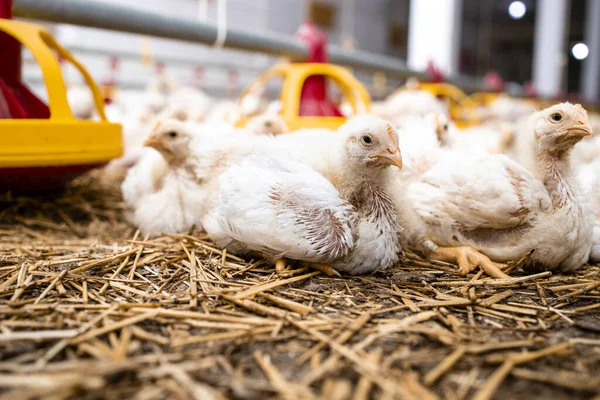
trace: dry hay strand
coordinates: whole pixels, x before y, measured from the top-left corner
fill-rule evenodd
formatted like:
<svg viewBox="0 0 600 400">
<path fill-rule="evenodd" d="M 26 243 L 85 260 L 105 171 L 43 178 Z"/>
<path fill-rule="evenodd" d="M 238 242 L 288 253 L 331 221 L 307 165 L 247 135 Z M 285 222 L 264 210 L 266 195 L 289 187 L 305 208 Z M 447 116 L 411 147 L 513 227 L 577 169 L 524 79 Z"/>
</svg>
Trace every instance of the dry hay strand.
<svg viewBox="0 0 600 400">
<path fill-rule="evenodd" d="M 282 279 L 263 260 L 245 260 L 218 249 L 200 232 L 145 238 L 126 222 L 125 211 L 117 190 L 100 186 L 94 177 L 87 176 L 52 198 L 29 198 L 5 195 L 0 198 L 0 397 L 8 399 L 53 398 L 179 398 L 183 399 L 262 398 L 308 399 L 313 398 L 448 398 L 453 399 L 530 398 L 532 393 L 550 398 L 586 398 L 599 395 L 600 345 L 600 268 L 592 265 L 571 276 L 547 273 L 525 276 L 516 269 L 511 279 L 490 280 L 477 273 L 460 278 L 454 265 L 428 261 L 408 252 L 400 265 L 387 271 L 358 277 L 331 278 L 305 269 L 293 270 Z"/>
</svg>

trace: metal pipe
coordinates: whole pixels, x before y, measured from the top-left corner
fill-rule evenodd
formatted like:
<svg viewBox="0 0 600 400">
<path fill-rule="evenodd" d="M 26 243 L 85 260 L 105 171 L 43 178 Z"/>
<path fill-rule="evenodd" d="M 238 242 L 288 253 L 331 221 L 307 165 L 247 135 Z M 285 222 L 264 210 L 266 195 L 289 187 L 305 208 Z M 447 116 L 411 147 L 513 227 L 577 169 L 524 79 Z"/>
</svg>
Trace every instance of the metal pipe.
<svg viewBox="0 0 600 400">
<path fill-rule="evenodd" d="M 163 63 L 168 66 L 173 65 L 177 65 L 191 67 L 206 67 L 225 70 L 234 69 L 244 71 L 260 72 L 267 68 L 272 66 L 273 62 L 263 63 L 260 65 L 252 65 L 236 63 L 224 61 L 215 61 L 204 59 L 194 59 L 178 56 L 152 55 L 152 59 L 154 63 Z M 73 45 L 74 46 L 66 45 L 66 49 L 78 56 L 82 55 L 104 57 L 117 57 L 122 60 L 134 61 L 141 62 L 141 56 L 138 54 L 121 50 L 114 50 L 102 49 Z"/>
<path fill-rule="evenodd" d="M 82 1 L 70 0 L 13 0 L 13 14 L 19 17 L 105 29 L 200 43 L 211 44 L 215 43 L 218 29 L 215 25 L 171 17 L 117 5 L 103 3 L 91 0 Z M 305 45 L 293 39 L 256 32 L 249 32 L 228 27 L 226 40 L 224 46 L 238 49 L 263 52 L 285 56 L 297 60 L 305 59 L 308 55 L 308 51 Z"/>
<path fill-rule="evenodd" d="M 214 44 L 217 38 L 217 27 L 211 24 L 170 17 L 116 5 L 101 3 L 91 0 L 82 1 L 68 0 L 13 0 L 13 12 L 15 16 L 21 17 L 139 34 L 206 44 Z M 287 57 L 295 61 L 306 60 L 309 51 L 305 44 L 295 39 L 283 36 L 228 28 L 224 46 L 237 49 L 258 52 Z M 343 65 L 360 70 L 381 71 L 393 77 L 405 78 L 411 76 L 426 80 L 430 77 L 424 72 L 410 70 L 401 59 L 360 51 L 349 51 L 330 45 L 328 49 L 329 60 L 334 63 Z M 447 80 L 468 91 L 487 90 L 481 80 L 458 76 L 452 76 Z"/>
</svg>

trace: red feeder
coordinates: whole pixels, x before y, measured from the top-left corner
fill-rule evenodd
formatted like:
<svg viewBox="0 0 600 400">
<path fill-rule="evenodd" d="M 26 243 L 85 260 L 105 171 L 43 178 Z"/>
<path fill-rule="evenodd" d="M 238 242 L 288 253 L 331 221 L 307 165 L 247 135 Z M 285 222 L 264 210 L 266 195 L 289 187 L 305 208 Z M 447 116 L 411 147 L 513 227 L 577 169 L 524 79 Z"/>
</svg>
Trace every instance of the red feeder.
<svg viewBox="0 0 600 400">
<path fill-rule="evenodd" d="M 342 117 L 343 115 L 333 102 L 330 101 L 327 95 L 327 84 L 325 76 L 319 75 L 315 75 L 307 78 L 304 83 L 301 94 L 299 116 L 325 116 Z M 311 63 L 327 63 L 327 35 L 319 31 L 310 20 L 300 26 L 295 37 L 309 45 L 309 56 L 306 62 Z"/>
<path fill-rule="evenodd" d="M 426 69 L 427 73 L 431 76 L 431 81 L 434 83 L 441 83 L 445 81 L 445 77 L 442 71 L 431 61 L 429 61 Z"/>
<path fill-rule="evenodd" d="M 4 32 L 0 32 L 0 54 L 2 54 L 2 62 L 0 62 L 0 119 L 15 119 L 30 118 L 47 119 L 51 116 L 48 106 L 43 102 L 24 85 L 22 81 L 21 69 L 22 65 L 21 50 L 21 44 L 11 36 Z M 0 0 L 0 18 L 7 19 L 12 19 L 12 0 Z"/>
<path fill-rule="evenodd" d="M 504 82 L 500 75 L 495 71 L 489 71 L 484 77 L 484 81 L 493 91 L 498 92 L 502 92 L 504 89 Z"/>
<path fill-rule="evenodd" d="M 107 121 L 104 113 L 100 91 L 85 68 L 44 29 L 36 25 L 23 22 L 12 21 L 11 0 L 0 0 L 0 53 L 2 57 L 0 64 L 0 147 L 0 190 L 9 190 L 22 192 L 43 191 L 59 188 L 74 177 L 109 161 L 122 153 L 121 126 Z M 79 121 L 73 117 L 66 96 L 66 87 L 61 71 L 59 56 L 69 61 L 81 72 L 92 92 L 101 121 Z M 21 44 L 25 44 L 41 67 L 48 94 L 49 106 L 32 93 L 22 80 Z"/>
</svg>

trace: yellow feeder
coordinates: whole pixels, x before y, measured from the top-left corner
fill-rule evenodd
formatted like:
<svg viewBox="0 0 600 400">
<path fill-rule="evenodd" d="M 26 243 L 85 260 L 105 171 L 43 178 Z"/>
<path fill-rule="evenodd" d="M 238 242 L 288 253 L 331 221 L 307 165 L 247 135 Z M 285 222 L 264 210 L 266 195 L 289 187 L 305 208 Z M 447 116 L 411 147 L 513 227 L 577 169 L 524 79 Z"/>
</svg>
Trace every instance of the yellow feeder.
<svg viewBox="0 0 600 400">
<path fill-rule="evenodd" d="M 499 93 L 491 92 L 478 92 L 471 94 L 469 97 L 476 103 L 481 106 L 488 106 L 490 105 L 498 99 Z"/>
<path fill-rule="evenodd" d="M 10 68 L 0 68 L 0 103 L 9 104 L 0 117 L 0 133 L 0 188 L 15 190 L 43 190 L 60 186 L 72 178 L 88 170 L 106 163 L 112 159 L 121 155 L 123 150 L 121 126 L 108 121 L 104 112 L 103 98 L 98 87 L 84 67 L 43 28 L 29 23 L 0 19 L 0 50 L 4 50 L 3 61 L 12 64 Z M 56 54 L 73 64 L 82 74 L 93 95 L 100 121 L 85 121 L 74 119 L 67 100 L 65 84 Z M 41 68 L 49 100 L 49 108 L 36 98 L 20 81 L 20 44 L 27 47 Z M 35 111 L 27 113 L 28 108 Z"/>
<path fill-rule="evenodd" d="M 423 83 L 419 82 L 419 89 L 427 91 L 437 96 L 445 97 L 449 102 L 449 111 L 451 117 L 459 128 L 466 128 L 471 126 L 480 124 L 480 120 L 477 113 L 477 103 L 456 86 L 446 83 Z"/>
<path fill-rule="evenodd" d="M 370 97 L 363 85 L 346 69 L 339 66 L 323 63 L 294 63 L 274 66 L 260 76 L 244 90 L 238 100 L 238 108 L 241 114 L 235 125 L 243 128 L 249 120 L 263 110 L 254 109 L 250 111 L 244 110 L 247 102 L 252 101 L 256 93 L 264 92 L 269 82 L 281 79 L 281 91 L 278 99 L 281 105 L 279 112 L 291 131 L 303 128 L 319 128 L 336 129 L 346 121 L 346 117 L 341 112 L 327 97 L 326 88 L 326 78 L 336 83 L 342 91 L 352 110 L 352 115 L 370 111 Z"/>
</svg>

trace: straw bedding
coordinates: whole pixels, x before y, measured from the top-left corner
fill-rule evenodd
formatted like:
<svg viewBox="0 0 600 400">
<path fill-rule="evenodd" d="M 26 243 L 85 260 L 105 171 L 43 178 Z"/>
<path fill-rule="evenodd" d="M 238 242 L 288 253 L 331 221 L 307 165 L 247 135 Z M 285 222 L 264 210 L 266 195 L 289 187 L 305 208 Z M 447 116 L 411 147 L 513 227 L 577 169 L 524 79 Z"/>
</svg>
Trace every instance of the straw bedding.
<svg viewBox="0 0 600 400">
<path fill-rule="evenodd" d="M 400 265 L 388 271 L 367 276 L 331 278 L 312 270 L 296 269 L 283 278 L 275 275 L 273 266 L 258 260 L 243 260 L 214 247 L 201 232 L 144 239 L 127 223 L 118 190 L 105 185 L 93 174 L 77 180 L 66 191 L 49 198 L 31 198 L 1 195 L 0 209 L 0 399 L 67 398 L 204 399 L 323 398 L 332 399 L 405 398 L 433 399 L 548 398 L 600 398 L 600 267 L 591 266 L 574 275 L 556 275 L 549 272 L 526 276 L 515 263 L 510 280 L 490 280 L 479 273 L 460 278 L 452 264 L 425 261 L 408 252 Z"/>
</svg>

